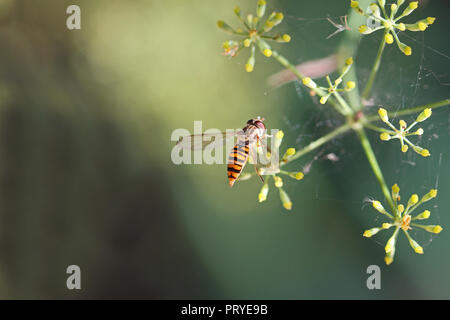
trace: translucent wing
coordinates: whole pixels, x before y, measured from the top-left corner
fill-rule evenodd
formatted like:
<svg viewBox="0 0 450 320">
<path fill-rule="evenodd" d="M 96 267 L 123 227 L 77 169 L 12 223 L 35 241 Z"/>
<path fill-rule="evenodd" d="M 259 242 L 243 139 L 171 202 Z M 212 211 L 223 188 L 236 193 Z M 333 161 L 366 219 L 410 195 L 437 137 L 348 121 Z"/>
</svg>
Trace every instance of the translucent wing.
<svg viewBox="0 0 450 320">
<path fill-rule="evenodd" d="M 197 150 L 210 149 L 214 149 L 224 145 L 227 141 L 232 139 L 238 136 L 245 138 L 245 133 L 241 130 L 237 130 L 233 131 L 222 132 L 212 133 L 206 133 L 194 135 L 185 136 L 180 138 L 176 145 L 177 146 L 183 149 Z"/>
</svg>

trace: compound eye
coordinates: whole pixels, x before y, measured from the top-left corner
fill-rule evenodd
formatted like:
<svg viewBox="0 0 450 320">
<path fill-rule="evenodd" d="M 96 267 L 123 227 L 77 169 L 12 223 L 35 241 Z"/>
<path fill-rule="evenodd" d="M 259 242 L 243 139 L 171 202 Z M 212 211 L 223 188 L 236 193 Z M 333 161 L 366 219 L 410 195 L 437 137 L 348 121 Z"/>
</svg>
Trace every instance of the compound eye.
<svg viewBox="0 0 450 320">
<path fill-rule="evenodd" d="M 251 119 L 247 121 L 247 125 L 248 124 L 254 125 L 254 121 L 255 120 Z"/>
<path fill-rule="evenodd" d="M 255 124 L 258 128 L 262 129 L 266 129 L 265 125 L 264 124 L 262 121 L 257 120 L 256 122 L 255 120 Z"/>
</svg>

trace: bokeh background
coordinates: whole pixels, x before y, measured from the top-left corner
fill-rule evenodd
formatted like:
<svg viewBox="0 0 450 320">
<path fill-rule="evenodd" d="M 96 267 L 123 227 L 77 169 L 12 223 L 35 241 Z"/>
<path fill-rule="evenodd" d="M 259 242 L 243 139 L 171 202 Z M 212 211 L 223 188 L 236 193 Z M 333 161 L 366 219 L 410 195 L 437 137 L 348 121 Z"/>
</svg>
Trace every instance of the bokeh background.
<svg viewBox="0 0 450 320">
<path fill-rule="evenodd" d="M 426 205 L 432 212 L 431 222 L 443 224 L 444 230 L 437 238 L 420 232 L 414 235 L 425 248 L 425 255 L 414 254 L 404 237 L 399 238 L 395 262 L 387 268 L 383 261 L 383 248 L 389 232 L 367 240 L 361 236 L 363 231 L 384 221 L 364 200 L 383 197 L 354 133 L 350 133 L 290 165 L 293 172 L 311 164 L 311 169 L 303 181 L 285 180 L 285 187 L 294 202 L 293 211 L 284 210 L 272 185 L 267 202 L 256 203 L 260 182 L 255 179 L 228 187 L 224 165 L 175 166 L 171 161 L 171 132 L 179 127 L 193 130 L 193 120 L 202 120 L 205 128 L 239 128 L 251 117 L 265 116 L 268 127 L 285 130 L 284 146 L 300 148 L 340 122 L 329 107 L 318 107 L 304 90 L 291 83 L 274 90 L 267 86 L 267 77 L 282 69 L 274 60 L 258 55 L 254 73 L 245 73 L 246 52 L 231 60 L 220 54 L 222 42 L 230 38 L 215 27 L 219 18 L 237 26 L 232 10 L 237 3 L 247 12 L 254 12 L 255 1 L 135 1 L 103 0 L 89 1 L 1 0 L 0 13 L 0 299 L 44 299 L 121 298 L 160 299 L 347 299 L 450 298 L 450 217 L 449 109 L 439 108 L 424 125 L 425 133 L 419 144 L 431 150 L 431 158 L 419 158 L 411 151 L 404 156 L 396 142 L 381 143 L 374 132 L 369 134 L 389 186 L 399 182 L 405 198 L 438 186 L 439 197 Z M 406 21 L 414 21 L 430 15 L 438 19 L 425 33 L 410 33 L 399 37 L 413 48 L 413 56 L 406 57 L 393 45 L 387 48 L 374 89 L 374 104 L 400 109 L 449 98 L 449 1 L 422 1 L 420 8 Z M 348 1 L 308 1 L 280 0 L 269 2 L 269 9 L 281 10 L 287 17 L 278 30 L 292 35 L 292 42 L 275 46 L 295 63 L 331 55 L 342 42 L 344 32 L 326 39 L 335 29 L 327 18 L 337 21 L 348 12 Z M 363 38 L 356 59 L 360 86 L 367 79 L 381 33 Z M 81 6 L 82 30 L 69 31 L 66 27 L 66 7 L 72 3 Z M 366 267 L 376 264 L 382 269 L 382 290 L 369 291 L 366 287 Z M 73 263 L 82 269 L 82 290 L 66 290 L 66 268 Z M 330 152 L 338 156 L 338 161 L 325 160 Z"/>
</svg>

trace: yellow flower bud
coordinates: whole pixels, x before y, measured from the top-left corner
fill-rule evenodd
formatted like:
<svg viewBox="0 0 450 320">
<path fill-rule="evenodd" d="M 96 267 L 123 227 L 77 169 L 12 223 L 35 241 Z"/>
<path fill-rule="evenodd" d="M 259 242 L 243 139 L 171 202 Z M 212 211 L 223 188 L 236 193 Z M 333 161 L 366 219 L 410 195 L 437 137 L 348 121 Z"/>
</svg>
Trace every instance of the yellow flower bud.
<svg viewBox="0 0 450 320">
<path fill-rule="evenodd" d="M 327 102 L 328 96 L 325 96 L 320 98 L 320 102 L 321 104 L 325 104 Z"/>
<path fill-rule="evenodd" d="M 401 147 L 401 151 L 404 153 L 406 153 L 408 149 L 408 145 L 404 144 L 406 145 L 404 145 Z"/>
<path fill-rule="evenodd" d="M 407 126 L 406 122 L 404 120 L 400 120 L 399 122 L 399 126 L 403 129 L 405 129 Z"/>
<path fill-rule="evenodd" d="M 403 49 L 405 50 L 403 51 L 405 55 L 410 56 L 412 54 L 412 50 L 411 47 L 407 46 Z"/>
<path fill-rule="evenodd" d="M 260 203 L 261 202 L 266 201 L 269 190 L 269 186 L 266 182 L 261 189 L 258 195 L 258 199 Z"/>
<path fill-rule="evenodd" d="M 430 225 L 426 226 L 421 226 L 422 228 L 428 232 L 437 234 L 441 232 L 444 229 L 439 225 Z"/>
<path fill-rule="evenodd" d="M 388 118 L 387 111 L 383 108 L 379 108 L 378 113 L 381 120 L 386 123 L 389 121 Z"/>
<path fill-rule="evenodd" d="M 384 213 L 385 211 L 385 210 L 381 203 L 379 202 L 381 201 L 376 201 L 376 200 L 372 202 L 373 207 L 378 211 Z"/>
<path fill-rule="evenodd" d="M 257 8 L 256 13 L 257 11 L 257 16 L 260 18 L 264 16 L 265 11 L 266 7 L 266 1 L 264 0 L 258 0 L 257 4 Z"/>
<path fill-rule="evenodd" d="M 392 44 L 394 40 L 393 36 L 389 33 L 385 34 L 385 40 L 387 44 Z"/>
<path fill-rule="evenodd" d="M 358 8 L 359 6 L 359 2 L 357 1 L 351 0 L 351 5 L 350 3 L 351 8 Z"/>
<path fill-rule="evenodd" d="M 386 265 L 390 265 L 393 261 L 393 258 L 390 256 L 386 255 L 385 257 L 385 261 Z"/>
<path fill-rule="evenodd" d="M 280 131 L 277 131 L 276 136 L 276 138 L 281 140 L 281 138 L 282 140 L 284 136 L 284 132 L 282 130 L 278 130 Z"/>
<path fill-rule="evenodd" d="M 361 25 L 358 29 L 359 32 L 363 34 L 367 32 L 369 28 L 365 25 Z"/>
<path fill-rule="evenodd" d="M 430 216 L 430 211 L 428 210 L 426 210 L 424 211 L 415 217 L 414 216 L 414 220 L 421 220 L 428 219 Z"/>
<path fill-rule="evenodd" d="M 249 47 L 251 43 L 251 40 L 247 38 L 247 39 L 244 40 L 243 43 L 245 47 Z"/>
<path fill-rule="evenodd" d="M 396 194 L 398 194 L 400 190 L 399 186 L 397 185 L 399 184 L 394 184 L 392 187 L 392 192 Z"/>
<path fill-rule="evenodd" d="M 418 1 L 414 1 L 409 3 L 409 8 L 413 10 L 417 8 L 418 6 Z"/>
<path fill-rule="evenodd" d="M 385 247 L 385 252 L 388 253 L 394 250 L 395 250 L 396 237 L 396 233 L 394 233 L 388 241 Z"/>
<path fill-rule="evenodd" d="M 427 119 L 431 116 L 432 112 L 432 109 L 430 108 L 426 108 L 420 113 L 416 120 L 416 122 L 421 122 Z"/>
<path fill-rule="evenodd" d="M 273 56 L 272 55 L 272 50 L 267 48 L 263 50 L 263 54 L 267 57 Z"/>
<path fill-rule="evenodd" d="M 348 81 L 346 85 L 348 87 L 346 88 L 352 89 L 356 87 L 356 83 L 353 81 Z"/>
<path fill-rule="evenodd" d="M 433 228 L 433 232 L 436 234 L 440 233 L 443 229 L 441 226 L 438 225 Z"/>
<path fill-rule="evenodd" d="M 289 197 L 285 191 L 281 188 L 279 188 L 280 194 L 280 198 L 282 202 L 284 208 L 288 210 L 291 210 L 292 208 L 292 203 Z"/>
<path fill-rule="evenodd" d="M 418 196 L 417 194 L 413 194 L 413 196 L 412 194 L 408 202 L 408 207 L 409 207 L 416 204 L 419 200 Z"/>
<path fill-rule="evenodd" d="M 404 23 L 399 23 L 397 26 L 400 31 L 405 31 L 406 29 L 406 27 Z"/>
<path fill-rule="evenodd" d="M 380 139 L 383 141 L 389 141 L 391 137 L 388 133 L 384 132 L 380 134 Z"/>
<path fill-rule="evenodd" d="M 420 128 L 416 130 L 415 134 L 420 135 L 422 135 L 424 132 L 425 131 L 421 128 Z"/>
<path fill-rule="evenodd" d="M 427 157 L 431 155 L 428 149 L 422 149 L 420 153 L 423 157 Z"/>
<path fill-rule="evenodd" d="M 255 67 L 251 64 L 247 63 L 245 66 L 245 67 L 246 72 L 252 72 L 254 68 Z"/>
<path fill-rule="evenodd" d="M 283 186 L 283 182 L 281 177 L 277 176 L 274 176 L 274 183 L 277 188 L 281 188 Z"/>
<path fill-rule="evenodd" d="M 217 26 L 225 32 L 232 34 L 234 33 L 234 29 L 225 22 L 223 20 L 219 20 L 218 22 L 217 20 Z"/>
<path fill-rule="evenodd" d="M 345 62 L 346 65 L 352 65 L 353 63 L 354 62 L 352 57 L 350 57 L 346 59 Z"/>
<path fill-rule="evenodd" d="M 317 87 L 316 83 L 310 78 L 308 77 L 306 77 L 302 79 L 302 83 L 306 86 L 310 88 L 312 88 L 312 89 Z"/>
<path fill-rule="evenodd" d="M 300 180 L 304 178 L 304 176 L 303 172 L 297 172 L 295 175 L 295 179 Z"/>
<path fill-rule="evenodd" d="M 382 226 L 383 229 L 389 229 L 392 225 L 393 224 L 387 223 L 383 223 Z"/>
<path fill-rule="evenodd" d="M 410 237 L 408 237 L 409 242 L 412 248 L 413 248 L 415 252 L 419 254 L 423 254 L 423 248 L 414 240 Z"/>
<path fill-rule="evenodd" d="M 404 210 L 404 208 L 403 204 L 399 204 L 397 207 L 398 214 L 402 214 Z"/>
<path fill-rule="evenodd" d="M 291 40 L 291 36 L 287 34 L 283 34 L 282 39 L 286 42 L 290 42 Z"/>
<path fill-rule="evenodd" d="M 372 228 L 364 231 L 363 236 L 369 238 L 376 234 L 381 230 L 383 229 L 380 228 Z"/>
<path fill-rule="evenodd" d="M 427 30 L 425 29 L 429 26 L 427 24 L 423 22 L 419 22 L 418 25 L 419 30 L 422 31 Z"/>
<path fill-rule="evenodd" d="M 427 17 L 426 20 L 429 25 L 433 24 L 436 18 L 434 17 Z"/>
<path fill-rule="evenodd" d="M 431 189 L 427 194 L 423 196 L 421 201 L 424 202 L 428 201 L 436 197 L 437 195 L 437 189 Z"/>
</svg>

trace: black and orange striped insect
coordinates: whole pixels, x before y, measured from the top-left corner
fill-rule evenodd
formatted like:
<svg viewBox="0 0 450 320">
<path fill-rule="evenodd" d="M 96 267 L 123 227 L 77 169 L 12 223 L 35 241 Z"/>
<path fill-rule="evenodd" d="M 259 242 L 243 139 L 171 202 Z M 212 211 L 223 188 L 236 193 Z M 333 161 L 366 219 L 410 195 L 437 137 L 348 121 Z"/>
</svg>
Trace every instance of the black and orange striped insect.
<svg viewBox="0 0 450 320">
<path fill-rule="evenodd" d="M 263 140 L 267 137 L 265 124 L 264 123 L 264 118 L 258 117 L 254 119 L 250 119 L 242 130 L 231 132 L 221 133 L 219 139 L 216 134 L 209 135 L 205 133 L 198 135 L 193 135 L 182 137 L 177 143 L 178 146 L 182 148 L 189 148 L 193 150 L 203 149 L 207 146 L 215 148 L 223 144 L 226 139 L 237 137 L 237 142 L 228 157 L 227 166 L 227 174 L 230 187 L 232 187 L 242 172 L 250 156 L 254 162 L 256 159 L 256 147 L 261 144 L 265 145 L 267 147 Z M 254 163 L 256 172 L 260 178 L 263 183 L 265 181 L 259 173 L 255 161 Z M 212 143 L 211 141 L 211 137 L 216 137 Z"/>
</svg>

